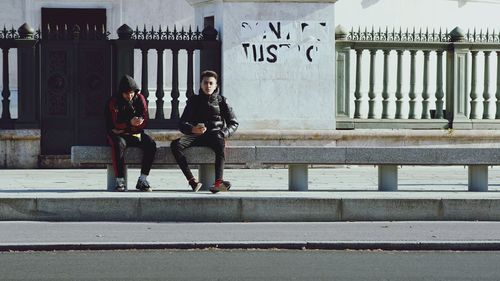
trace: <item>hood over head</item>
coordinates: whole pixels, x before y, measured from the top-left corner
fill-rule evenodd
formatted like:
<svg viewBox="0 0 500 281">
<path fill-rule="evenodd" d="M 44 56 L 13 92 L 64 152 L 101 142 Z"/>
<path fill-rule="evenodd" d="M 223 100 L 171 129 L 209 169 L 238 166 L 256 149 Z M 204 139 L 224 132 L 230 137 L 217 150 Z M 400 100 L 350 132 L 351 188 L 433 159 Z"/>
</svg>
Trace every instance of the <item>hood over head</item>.
<svg viewBox="0 0 500 281">
<path fill-rule="evenodd" d="M 118 90 L 116 94 L 121 96 L 122 93 L 125 92 L 132 90 L 136 93 L 137 93 L 140 91 L 138 86 L 134 79 L 130 76 L 128 75 L 124 75 L 121 79 L 119 83 Z"/>
</svg>

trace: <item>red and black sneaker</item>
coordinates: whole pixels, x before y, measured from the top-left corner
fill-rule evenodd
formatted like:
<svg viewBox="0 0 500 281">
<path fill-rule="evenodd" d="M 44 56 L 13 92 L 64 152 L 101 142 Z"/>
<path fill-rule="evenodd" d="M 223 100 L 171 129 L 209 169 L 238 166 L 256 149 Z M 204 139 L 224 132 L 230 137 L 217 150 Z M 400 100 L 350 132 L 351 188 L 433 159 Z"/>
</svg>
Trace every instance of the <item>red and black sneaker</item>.
<svg viewBox="0 0 500 281">
<path fill-rule="evenodd" d="M 217 180 L 216 181 L 212 187 L 211 186 L 210 190 L 212 193 L 216 193 L 222 191 L 229 191 L 230 187 L 231 189 L 231 184 L 229 181 Z"/>
</svg>

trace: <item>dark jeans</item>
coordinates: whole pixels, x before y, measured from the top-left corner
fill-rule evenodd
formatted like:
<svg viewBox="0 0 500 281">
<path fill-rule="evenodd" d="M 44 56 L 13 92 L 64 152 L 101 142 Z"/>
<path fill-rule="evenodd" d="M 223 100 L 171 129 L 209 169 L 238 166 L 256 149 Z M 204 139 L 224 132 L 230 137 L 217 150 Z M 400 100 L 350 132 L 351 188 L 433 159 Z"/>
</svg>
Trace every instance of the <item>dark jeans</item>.
<svg viewBox="0 0 500 281">
<path fill-rule="evenodd" d="M 115 176 L 119 178 L 124 177 L 125 171 L 125 166 L 124 155 L 126 147 L 139 147 L 143 152 L 143 157 L 141 165 L 141 174 L 149 175 L 156 151 L 157 149 L 155 141 L 148 135 L 144 133 L 141 133 L 141 139 L 137 138 L 131 135 L 117 135 L 110 132 L 107 136 L 108 142 L 112 148 L 112 159 L 115 175 Z"/>
<path fill-rule="evenodd" d="M 187 161 L 183 152 L 187 148 L 194 146 L 201 146 L 210 147 L 215 153 L 215 179 L 222 179 L 225 160 L 224 147 L 225 149 L 225 141 L 223 137 L 217 132 L 207 132 L 202 135 L 198 136 L 194 135 L 184 135 L 180 138 L 171 142 L 171 149 L 174 156 L 180 168 L 188 181 L 194 176 L 189 168 Z"/>
</svg>

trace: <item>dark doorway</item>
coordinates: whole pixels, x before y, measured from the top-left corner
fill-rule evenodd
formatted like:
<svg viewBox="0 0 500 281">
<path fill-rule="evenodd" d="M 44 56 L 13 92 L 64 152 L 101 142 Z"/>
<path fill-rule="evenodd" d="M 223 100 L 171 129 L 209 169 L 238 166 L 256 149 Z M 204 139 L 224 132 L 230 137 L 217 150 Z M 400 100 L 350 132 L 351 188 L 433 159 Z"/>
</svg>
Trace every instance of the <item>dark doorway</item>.
<svg viewBox="0 0 500 281">
<path fill-rule="evenodd" d="M 105 10 L 99 9 L 44 9 L 46 15 L 45 20 L 51 19 L 51 16 L 58 14 L 57 21 L 47 21 L 44 26 L 67 25 L 69 34 L 53 36 L 54 29 L 47 29 L 42 38 L 40 46 L 41 50 L 40 84 L 41 88 L 41 149 L 42 155 L 61 155 L 70 154 L 71 146 L 78 145 L 100 145 L 105 144 L 104 118 L 103 114 L 105 101 L 111 94 L 111 76 L 112 66 L 111 45 L 109 40 L 101 34 L 85 37 L 72 35 L 74 25 L 78 24 L 99 23 L 105 25 Z M 89 11 L 99 11 L 101 16 L 91 15 Z"/>
<path fill-rule="evenodd" d="M 106 9 L 80 9 L 58 8 L 42 8 L 42 37 L 47 38 L 47 33 L 49 29 L 53 31 L 54 29 L 64 30 L 65 26 L 70 31 L 74 30 L 75 25 L 78 25 L 80 29 L 87 29 L 87 25 L 89 30 L 102 30 L 106 28 Z"/>
</svg>

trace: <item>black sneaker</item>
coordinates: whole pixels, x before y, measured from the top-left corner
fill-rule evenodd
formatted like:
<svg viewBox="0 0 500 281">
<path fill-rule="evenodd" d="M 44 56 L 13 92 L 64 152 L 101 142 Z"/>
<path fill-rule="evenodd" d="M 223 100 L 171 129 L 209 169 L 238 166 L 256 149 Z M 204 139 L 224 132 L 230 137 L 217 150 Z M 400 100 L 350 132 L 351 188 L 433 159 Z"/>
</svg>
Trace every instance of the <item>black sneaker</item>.
<svg viewBox="0 0 500 281">
<path fill-rule="evenodd" d="M 189 180 L 189 184 L 194 192 L 198 192 L 201 188 L 202 187 L 202 183 L 199 182 L 195 180 L 191 180 L 190 182 Z"/>
<path fill-rule="evenodd" d="M 215 183 L 210 189 L 210 190 L 212 193 L 216 193 L 222 191 L 228 191 L 231 187 L 231 183 L 228 181 L 223 181 L 218 185 L 216 187 Z"/>
<path fill-rule="evenodd" d="M 152 190 L 152 189 L 147 180 L 144 180 L 138 179 L 136 187 L 139 191 L 146 192 L 151 192 Z"/>
<path fill-rule="evenodd" d="M 113 191 L 118 192 L 124 192 L 126 190 L 125 185 L 124 183 L 117 183 L 115 187 L 115 190 Z"/>
</svg>

